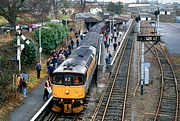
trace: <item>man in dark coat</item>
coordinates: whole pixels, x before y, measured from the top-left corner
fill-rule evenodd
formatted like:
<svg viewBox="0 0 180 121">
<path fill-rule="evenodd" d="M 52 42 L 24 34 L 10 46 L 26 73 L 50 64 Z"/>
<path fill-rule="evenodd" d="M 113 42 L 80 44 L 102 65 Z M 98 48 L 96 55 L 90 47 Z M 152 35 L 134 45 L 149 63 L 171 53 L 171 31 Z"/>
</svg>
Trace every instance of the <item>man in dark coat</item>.
<svg viewBox="0 0 180 121">
<path fill-rule="evenodd" d="M 71 39 L 70 44 L 71 42 L 71 47 L 73 50 L 74 43 L 73 39 Z"/>
<path fill-rule="evenodd" d="M 114 51 L 116 51 L 117 45 L 116 41 L 113 45 L 114 49 Z"/>
<path fill-rule="evenodd" d="M 37 75 L 38 80 L 40 77 L 41 67 L 40 63 L 37 63 L 36 65 Z"/>
</svg>

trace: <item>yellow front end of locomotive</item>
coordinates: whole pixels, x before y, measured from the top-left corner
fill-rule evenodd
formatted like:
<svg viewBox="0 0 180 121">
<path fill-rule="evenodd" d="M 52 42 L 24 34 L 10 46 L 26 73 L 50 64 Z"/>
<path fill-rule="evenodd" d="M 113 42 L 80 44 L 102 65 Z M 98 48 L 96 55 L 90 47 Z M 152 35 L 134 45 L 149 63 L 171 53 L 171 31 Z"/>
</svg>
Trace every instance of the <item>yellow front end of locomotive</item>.
<svg viewBox="0 0 180 121">
<path fill-rule="evenodd" d="M 77 86 L 71 86 L 57 85 L 53 85 L 52 88 L 53 92 L 52 93 L 53 97 L 57 98 L 70 99 L 81 99 L 85 97 L 85 90 L 83 85 Z"/>
<path fill-rule="evenodd" d="M 57 100 L 58 101 L 55 105 L 54 103 L 52 110 L 56 112 L 60 112 L 61 111 L 65 113 L 78 113 L 83 110 L 84 106 L 83 104 L 83 100 L 85 97 L 85 90 L 83 85 L 79 86 L 71 86 L 57 85 L 53 85 L 52 87 L 53 93 L 52 91 L 53 98 Z"/>
</svg>

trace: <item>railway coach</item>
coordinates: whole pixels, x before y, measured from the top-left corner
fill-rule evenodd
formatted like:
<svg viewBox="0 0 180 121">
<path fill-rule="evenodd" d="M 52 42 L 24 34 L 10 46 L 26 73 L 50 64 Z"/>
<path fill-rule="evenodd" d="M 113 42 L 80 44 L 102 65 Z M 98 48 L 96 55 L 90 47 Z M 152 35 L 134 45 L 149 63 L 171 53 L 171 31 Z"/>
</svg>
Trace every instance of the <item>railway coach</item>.
<svg viewBox="0 0 180 121">
<path fill-rule="evenodd" d="M 79 47 L 76 49 L 74 51 L 61 65 L 60 64 L 53 73 L 52 80 L 52 90 L 53 102 L 53 106 L 52 110 L 57 112 L 72 113 L 78 113 L 83 110 L 84 106 L 84 101 L 94 74 L 97 67 L 98 58 L 99 38 L 99 34 L 95 32 L 89 32 L 81 43 Z"/>
</svg>

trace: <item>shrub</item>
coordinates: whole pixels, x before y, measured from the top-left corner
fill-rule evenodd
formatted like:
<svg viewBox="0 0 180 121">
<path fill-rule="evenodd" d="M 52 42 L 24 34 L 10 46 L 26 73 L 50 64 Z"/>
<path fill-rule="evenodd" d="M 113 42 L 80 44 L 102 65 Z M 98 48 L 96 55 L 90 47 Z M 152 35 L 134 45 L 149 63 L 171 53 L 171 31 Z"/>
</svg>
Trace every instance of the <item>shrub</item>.
<svg viewBox="0 0 180 121">
<path fill-rule="evenodd" d="M 63 42 L 64 39 L 67 35 L 67 29 L 61 24 L 49 23 L 51 24 L 47 24 L 44 28 L 42 26 L 41 31 L 41 40 L 42 52 L 47 53 L 45 54 L 50 54 L 55 48 L 56 50 L 57 45 Z M 37 29 L 39 30 L 35 30 L 34 35 L 34 37 L 37 43 L 39 43 L 39 31 L 41 30 Z M 48 28 L 45 28 L 46 27 Z"/>
</svg>

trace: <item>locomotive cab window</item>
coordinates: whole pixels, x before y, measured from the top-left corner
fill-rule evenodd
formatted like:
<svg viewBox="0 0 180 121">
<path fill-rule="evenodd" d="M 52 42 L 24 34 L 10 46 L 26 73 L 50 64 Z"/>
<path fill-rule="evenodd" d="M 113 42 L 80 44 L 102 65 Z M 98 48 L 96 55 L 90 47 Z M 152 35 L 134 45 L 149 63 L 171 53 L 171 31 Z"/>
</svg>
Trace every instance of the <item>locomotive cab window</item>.
<svg viewBox="0 0 180 121">
<path fill-rule="evenodd" d="M 79 76 L 75 76 L 73 80 L 73 83 L 74 85 L 83 84 L 82 77 Z"/>
<path fill-rule="evenodd" d="M 67 74 L 59 73 L 57 73 L 53 75 L 52 82 L 53 84 L 62 85 L 73 85 L 71 86 L 75 85 L 73 86 L 80 85 L 84 84 L 84 80 L 83 82 L 84 76 L 80 74 L 69 74 L 65 73 Z"/>
</svg>

